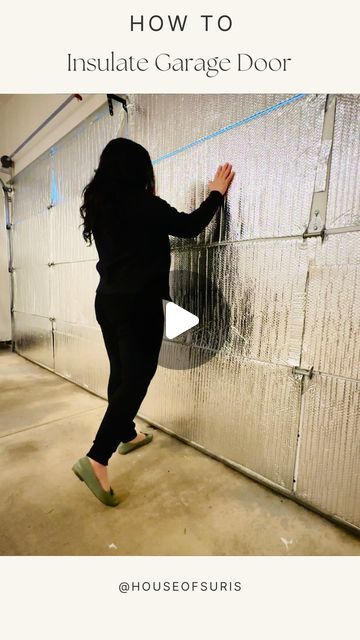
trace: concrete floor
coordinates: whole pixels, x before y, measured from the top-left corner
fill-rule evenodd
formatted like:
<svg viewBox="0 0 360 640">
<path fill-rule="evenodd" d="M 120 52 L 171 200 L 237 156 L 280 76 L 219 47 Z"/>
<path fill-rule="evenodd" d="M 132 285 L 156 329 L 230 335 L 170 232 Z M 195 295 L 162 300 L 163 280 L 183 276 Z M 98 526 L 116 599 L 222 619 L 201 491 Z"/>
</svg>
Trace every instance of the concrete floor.
<svg viewBox="0 0 360 640">
<path fill-rule="evenodd" d="M 123 501 L 116 509 L 103 506 L 76 477 L 70 469 L 74 461 L 87 452 L 106 408 L 106 401 L 97 397 L 6 349 L 0 349 L 0 461 L 2 494 L 0 502 L 0 555 L 360 555 L 360 540 L 349 532 L 248 478 L 158 430 L 154 430 L 154 439 L 151 445 L 125 456 L 114 455 L 109 466 L 112 485 Z M 144 430 L 145 425 L 139 419 L 138 426 Z"/>
</svg>

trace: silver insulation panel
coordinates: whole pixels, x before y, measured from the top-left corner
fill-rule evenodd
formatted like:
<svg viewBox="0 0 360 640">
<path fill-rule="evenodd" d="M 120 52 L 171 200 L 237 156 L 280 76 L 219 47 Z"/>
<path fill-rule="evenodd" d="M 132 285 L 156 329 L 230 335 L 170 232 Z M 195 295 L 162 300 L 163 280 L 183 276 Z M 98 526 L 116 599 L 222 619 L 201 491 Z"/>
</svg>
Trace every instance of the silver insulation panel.
<svg viewBox="0 0 360 640">
<path fill-rule="evenodd" d="M 81 324 L 76 324 L 57 319 L 54 324 L 54 337 L 55 371 L 65 377 L 103 397 L 107 396 L 107 381 L 110 371 L 101 333 L 98 328 Z"/>
<path fill-rule="evenodd" d="M 173 239 L 173 245 L 179 247 L 221 241 L 235 241 L 243 239 L 297 235 L 303 232 L 307 224 L 320 152 L 325 96 L 310 96 L 236 128 L 156 164 L 157 191 L 180 210 L 189 211 L 199 205 L 206 195 L 208 181 L 212 179 L 220 161 L 230 161 L 236 168 L 236 175 L 227 197 L 226 214 L 213 221 L 199 237 L 193 240 Z M 199 134 L 215 132 L 219 125 L 219 113 L 222 106 L 222 126 L 246 117 L 260 109 L 283 100 L 284 96 L 242 96 L 178 96 L 179 102 L 176 109 L 173 105 L 176 96 L 170 95 L 131 96 L 133 107 L 130 111 L 130 136 L 150 149 L 154 161 L 197 138 Z M 215 104 L 215 111 L 211 117 L 211 98 Z M 202 109 L 200 97 L 205 99 L 205 114 Z"/>
<path fill-rule="evenodd" d="M 334 134 L 329 192 L 329 198 L 327 214 L 327 227 L 336 228 L 351 226 L 360 224 L 360 182 L 359 178 L 360 168 L 360 95 L 341 95 L 337 97 L 335 127 Z"/>
<path fill-rule="evenodd" d="M 16 351 L 27 358 L 48 368 L 54 369 L 54 361 L 53 344 L 52 327 L 49 319 L 37 315 L 33 315 L 28 313 L 14 312 L 14 325 L 16 345 Z"/>
<path fill-rule="evenodd" d="M 359 313 L 360 231 L 347 229 L 360 223 L 359 166 L 360 96 L 337 96 L 333 140 L 323 139 L 326 96 L 308 95 L 258 117 L 252 116 L 292 97 L 285 95 L 152 95 L 129 95 L 128 136 L 147 147 L 154 163 L 158 194 L 180 210 L 190 211 L 200 204 L 219 163 L 232 162 L 236 175 L 222 211 L 197 239 L 172 239 L 172 269 L 205 274 L 225 299 L 230 310 L 226 328 L 218 311 L 209 328 L 205 345 L 186 344 L 189 369 L 159 367 L 139 414 L 183 438 L 281 488 L 323 512 L 360 528 L 359 357 Z M 108 362 L 93 306 L 97 281 L 95 247 L 87 248 L 81 236 L 79 211 L 81 191 L 95 170 L 101 150 L 110 138 L 125 134 L 123 107 L 114 103 L 115 115 L 112 119 L 104 106 L 16 177 L 15 217 L 13 230 L 15 298 L 15 343 L 18 352 L 106 398 Z M 329 169 L 326 229 L 338 232 L 305 239 L 301 236 L 308 226 L 314 193 L 326 190 Z M 167 355 L 175 362 L 184 346 L 182 339 L 166 343 Z M 226 331 L 221 350 L 203 365 L 199 348 L 215 352 L 222 331 Z M 295 373 L 292 367 L 314 368 L 312 379 Z M 195 312 L 200 295 L 192 289 L 191 311 Z M 236 122 L 241 124 L 217 135 L 218 130 Z M 192 144 L 204 135 L 210 137 L 199 144 Z"/>
<path fill-rule="evenodd" d="M 298 365 L 301 351 L 305 298 L 305 286 L 308 264 L 308 246 L 301 238 L 282 238 L 217 245 L 205 246 L 185 251 L 173 251 L 172 268 L 177 271 L 182 270 L 203 273 L 225 299 L 229 307 L 229 317 L 225 328 L 223 324 L 223 309 L 219 308 L 218 313 L 213 317 L 208 330 L 209 339 L 205 348 L 213 348 L 221 331 L 226 329 L 226 339 L 222 351 L 236 359 L 246 358 L 275 364 Z M 200 317 L 201 313 L 195 290 L 190 310 Z M 221 306 L 221 301 L 214 300 L 214 307 Z M 184 305 L 190 306 L 184 295 Z M 188 286 L 194 289 L 194 284 L 189 281 Z M 204 320 L 207 325 L 209 320 L 206 315 Z"/>
<path fill-rule="evenodd" d="M 358 526 L 359 520 L 360 474 L 359 470 L 360 450 L 359 420 L 360 412 L 360 381 L 323 374 L 315 374 L 314 378 L 306 382 L 304 390 L 299 447 L 299 466 L 296 494 L 326 513 L 335 515 Z"/>
<path fill-rule="evenodd" d="M 98 277 L 95 265 L 98 258 L 95 246 L 88 247 L 82 239 L 79 210 L 82 189 L 92 176 L 98 164 L 101 151 L 109 140 L 122 134 L 125 123 L 124 111 L 118 103 L 114 103 L 114 116 L 110 118 L 107 105 L 103 106 L 15 177 L 15 203 L 12 240 L 13 245 L 15 334 L 14 338 L 17 351 L 27 357 L 54 370 L 88 388 L 103 395 L 106 384 L 104 380 L 108 374 L 108 366 L 102 342 L 101 331 L 96 321 L 94 309 L 94 300 Z"/>
<path fill-rule="evenodd" d="M 189 441 L 198 444 L 218 456 L 247 468 L 291 491 L 295 456 L 295 447 L 300 397 L 300 384 L 286 367 L 245 359 L 237 359 L 220 353 L 203 366 L 177 371 L 159 368 L 155 379 L 151 384 L 140 413 L 148 417 Z M 196 353 L 192 360 L 196 365 Z"/>
<path fill-rule="evenodd" d="M 323 243 L 317 241 L 314 254 L 311 258 L 309 266 L 304 332 L 301 365 L 306 368 L 313 366 L 316 371 L 337 376 L 360 380 L 360 231 L 329 235 L 325 239 Z"/>
</svg>

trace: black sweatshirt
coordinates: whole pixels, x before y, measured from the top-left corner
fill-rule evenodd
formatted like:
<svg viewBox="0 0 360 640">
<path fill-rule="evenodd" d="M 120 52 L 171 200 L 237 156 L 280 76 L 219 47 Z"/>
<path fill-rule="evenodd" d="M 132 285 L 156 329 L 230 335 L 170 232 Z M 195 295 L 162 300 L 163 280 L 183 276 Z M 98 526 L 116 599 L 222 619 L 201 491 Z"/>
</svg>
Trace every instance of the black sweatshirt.
<svg viewBox="0 0 360 640">
<path fill-rule="evenodd" d="M 199 207 L 190 213 L 180 212 L 158 196 L 145 193 L 114 208 L 113 212 L 97 219 L 93 234 L 99 258 L 96 267 L 101 277 L 96 291 L 100 293 L 139 294 L 152 296 L 156 295 L 165 299 L 170 299 L 169 290 L 170 248 L 169 235 L 184 238 L 196 237 L 210 222 L 219 207 L 223 205 L 224 197 L 219 191 L 213 189 Z"/>
</svg>

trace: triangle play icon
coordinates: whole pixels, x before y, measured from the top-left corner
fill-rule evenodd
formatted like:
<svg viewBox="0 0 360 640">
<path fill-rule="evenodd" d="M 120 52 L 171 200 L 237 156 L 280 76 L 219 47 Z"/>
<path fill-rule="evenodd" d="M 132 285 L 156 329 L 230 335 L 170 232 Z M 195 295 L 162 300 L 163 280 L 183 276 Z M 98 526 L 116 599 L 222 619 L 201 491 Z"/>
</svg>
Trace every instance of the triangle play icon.
<svg viewBox="0 0 360 640">
<path fill-rule="evenodd" d="M 199 318 L 195 315 L 184 309 L 172 302 L 166 301 L 165 316 L 165 334 L 168 339 L 172 339 L 194 327 L 199 323 Z"/>
</svg>

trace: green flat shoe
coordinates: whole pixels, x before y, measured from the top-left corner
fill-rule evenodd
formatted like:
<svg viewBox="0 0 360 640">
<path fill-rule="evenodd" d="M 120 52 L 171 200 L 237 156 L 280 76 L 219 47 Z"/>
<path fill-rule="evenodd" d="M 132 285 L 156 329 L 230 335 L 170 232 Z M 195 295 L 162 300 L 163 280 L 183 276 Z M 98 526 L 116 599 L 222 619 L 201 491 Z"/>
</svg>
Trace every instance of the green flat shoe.
<svg viewBox="0 0 360 640">
<path fill-rule="evenodd" d="M 113 489 L 110 486 L 110 491 L 105 491 L 95 474 L 89 458 L 86 456 L 81 458 L 73 465 L 72 469 L 75 474 L 80 480 L 85 482 L 88 487 L 97 498 L 104 504 L 108 506 L 117 506 L 120 502 L 119 498 L 114 493 Z"/>
<path fill-rule="evenodd" d="M 117 450 L 119 454 L 126 454 L 134 450 L 151 442 L 153 438 L 153 434 L 144 433 L 145 437 L 145 438 L 140 441 L 136 443 L 126 442 L 128 443 L 121 443 L 119 446 Z"/>
</svg>

